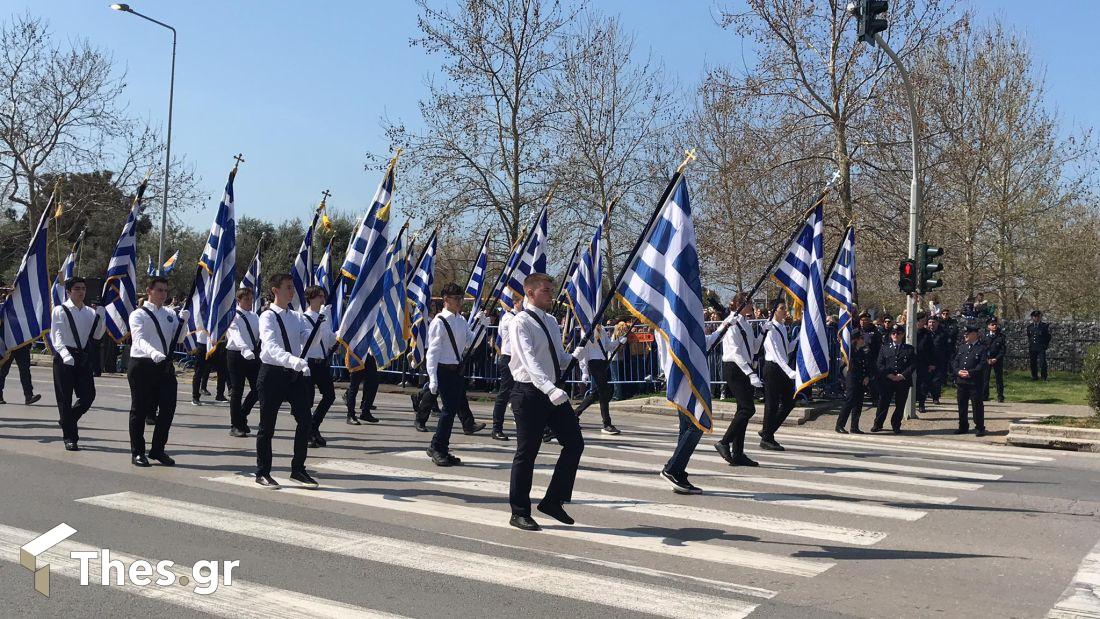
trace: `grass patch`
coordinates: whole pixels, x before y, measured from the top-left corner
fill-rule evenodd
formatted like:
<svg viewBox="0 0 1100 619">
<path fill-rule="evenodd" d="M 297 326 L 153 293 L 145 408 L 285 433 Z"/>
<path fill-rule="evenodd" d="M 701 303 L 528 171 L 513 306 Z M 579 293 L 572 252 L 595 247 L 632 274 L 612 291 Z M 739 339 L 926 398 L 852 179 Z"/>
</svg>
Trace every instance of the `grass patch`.
<svg viewBox="0 0 1100 619">
<path fill-rule="evenodd" d="M 1100 416 L 1094 415 L 1089 417 L 1076 417 L 1054 416 L 1048 417 L 1040 421 L 1038 425 L 1050 425 L 1070 427 L 1081 428 L 1100 429 Z"/>
<path fill-rule="evenodd" d="M 1010 371 L 1005 373 L 1005 398 L 1008 402 L 1054 404 L 1087 405 L 1087 395 L 1086 388 L 1079 374 L 1064 372 L 1051 373 L 1047 381 L 1032 381 L 1029 371 Z"/>
</svg>

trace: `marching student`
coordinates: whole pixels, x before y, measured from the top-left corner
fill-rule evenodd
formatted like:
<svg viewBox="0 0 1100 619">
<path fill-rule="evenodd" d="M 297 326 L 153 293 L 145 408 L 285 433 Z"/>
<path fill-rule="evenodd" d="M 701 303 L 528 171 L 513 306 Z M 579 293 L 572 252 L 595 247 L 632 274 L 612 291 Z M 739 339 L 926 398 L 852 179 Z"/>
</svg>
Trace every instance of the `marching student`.
<svg viewBox="0 0 1100 619">
<path fill-rule="evenodd" d="M 621 433 L 612 423 L 609 412 L 609 405 L 613 392 L 610 383 L 610 368 L 609 361 L 618 347 L 626 343 L 626 336 L 622 337 L 611 346 L 603 328 L 597 325 L 591 338 L 584 348 L 584 354 L 579 361 L 582 373 L 582 382 L 587 383 L 591 377 L 593 386 L 574 410 L 578 417 L 595 401 L 599 401 L 602 423 L 602 434 L 617 435 Z"/>
<path fill-rule="evenodd" d="M 776 304 L 773 310 L 771 320 L 766 324 L 763 347 L 765 360 L 763 373 L 764 393 L 764 412 L 763 427 L 759 434 L 761 438 L 760 447 L 767 450 L 780 451 L 786 450 L 775 439 L 774 435 L 793 409 L 794 403 L 796 372 L 791 366 L 789 360 L 797 345 L 797 341 L 789 336 L 785 322 L 788 316 L 787 305 L 781 302 Z"/>
<path fill-rule="evenodd" d="M 253 292 L 248 288 L 240 288 L 236 293 L 237 309 L 227 333 L 227 365 L 230 387 L 230 414 L 231 426 L 230 435 L 236 437 L 250 437 L 250 429 L 247 423 L 247 417 L 258 400 L 259 395 L 256 386 L 260 362 L 258 357 L 260 348 L 259 329 L 259 319 L 256 313 L 252 311 L 254 305 Z M 246 380 L 249 388 L 247 396 L 242 393 Z"/>
<path fill-rule="evenodd" d="M 360 420 L 374 424 L 380 422 L 370 411 L 376 408 L 374 404 L 378 392 L 379 380 L 376 363 L 372 355 L 367 354 L 364 360 L 364 368 L 358 371 L 350 372 L 350 384 L 344 394 L 343 398 L 347 408 L 347 415 L 346 424 L 351 425 L 361 425 Z M 362 399 L 360 403 L 360 413 L 357 419 L 355 413 L 355 402 L 360 389 L 362 389 Z"/>
<path fill-rule="evenodd" d="M 3 396 L 4 386 L 13 361 L 17 366 L 26 405 L 31 405 L 41 400 L 42 395 L 34 393 L 30 367 L 30 345 L 11 350 L 8 357 L 0 366 L 0 404 L 7 404 Z M 0 294 L 0 301 L 6 300 L 9 293 Z"/>
<path fill-rule="evenodd" d="M 465 379 L 461 369 L 462 354 L 474 336 L 469 324 L 460 314 L 464 292 L 457 284 L 449 283 L 442 288 L 444 307 L 433 319 L 428 328 L 426 351 L 426 363 L 429 393 L 438 397 L 441 403 L 441 412 L 427 454 L 437 466 L 450 466 L 460 464 L 461 460 L 449 452 L 449 443 L 455 417 L 468 408 Z M 423 426 L 420 416 L 425 409 L 430 413 L 430 405 L 424 406 L 423 401 L 433 399 L 422 397 L 417 422 Z M 485 321 L 480 311 L 475 317 L 477 321 Z"/>
<path fill-rule="evenodd" d="M 271 277 L 269 283 L 273 300 L 259 320 L 261 345 L 257 385 L 259 391 L 260 421 L 257 433 L 257 468 L 255 476 L 256 483 L 266 488 L 278 488 L 279 484 L 271 477 L 272 449 L 271 444 L 280 407 L 285 402 L 289 403 L 296 425 L 290 479 L 306 487 L 315 488 L 319 485 L 305 469 L 309 441 L 313 427 L 311 412 L 312 388 L 310 365 L 304 357 L 303 346 L 312 330 L 300 314 L 287 308 L 296 294 L 291 276 L 285 272 Z"/>
<path fill-rule="evenodd" d="M 90 349 L 92 341 L 101 339 L 105 331 L 104 308 L 93 309 L 83 304 L 86 294 L 86 280 L 82 277 L 72 277 L 64 283 L 69 300 L 53 308 L 50 341 L 53 351 L 53 376 L 60 424 L 63 433 L 64 447 L 67 451 L 78 451 L 78 421 L 88 411 L 96 395 Z"/>
<path fill-rule="evenodd" d="M 336 344 L 336 339 L 331 327 L 327 312 L 322 310 L 326 300 L 325 290 L 319 286 L 309 286 L 304 293 L 309 307 L 302 315 L 307 325 L 307 338 L 303 348 L 303 356 L 308 362 L 314 390 L 321 393 L 321 399 L 314 410 L 312 417 L 312 429 L 309 447 L 323 447 L 328 443 L 318 430 L 335 398 L 335 390 L 329 360 Z"/>
<path fill-rule="evenodd" d="M 553 279 L 543 273 L 533 273 L 524 280 L 524 310 L 517 314 L 511 326 L 512 332 L 510 370 L 514 380 L 511 403 L 516 423 L 516 450 L 511 468 L 509 502 L 511 509 L 510 524 L 525 531 L 538 531 L 541 527 L 532 519 L 530 494 L 534 464 L 540 448 L 544 427 L 552 429 L 562 449 L 544 497 L 537 506 L 538 510 L 567 525 L 573 525 L 574 521 L 563 508 L 563 503 L 570 500 L 584 443 L 577 417 L 570 406 L 568 394 L 556 385 L 563 367 L 570 362 L 570 356 L 563 351 L 561 333 L 556 320 L 550 313 L 554 300 Z M 573 351 L 573 358 L 579 358 L 585 350 L 579 347 Z"/>
<path fill-rule="evenodd" d="M 201 329 L 194 334 L 196 346 L 192 352 L 195 360 L 192 381 L 192 405 L 200 406 L 200 395 L 211 395 L 207 387 L 211 370 L 217 370 L 218 375 L 217 382 L 217 392 L 216 401 L 225 401 L 224 395 L 225 371 L 221 366 L 219 352 L 207 358 L 207 352 L 209 347 L 208 334 L 205 329 Z"/>
<path fill-rule="evenodd" d="M 721 440 L 715 443 L 715 448 L 724 460 L 731 465 L 757 466 L 758 464 L 744 454 L 745 435 L 748 423 L 755 413 L 754 393 L 756 388 L 763 387 L 763 382 L 753 368 L 753 362 L 761 342 L 749 321 L 754 311 L 746 292 L 737 293 L 731 302 L 731 311 L 724 321 L 728 325 L 722 338 L 722 374 L 728 394 L 732 394 L 736 401 L 736 413 Z M 711 348 L 718 333 L 707 335 L 707 350 Z M 739 306 L 740 312 L 734 313 Z"/>
<path fill-rule="evenodd" d="M 969 324 L 965 329 L 965 338 L 952 360 L 952 368 L 957 388 L 957 396 L 959 423 L 955 434 L 964 434 L 969 432 L 968 407 L 972 403 L 976 437 L 985 436 L 984 415 L 984 399 L 983 395 L 988 367 L 988 351 L 984 343 L 979 340 L 978 327 Z"/>
<path fill-rule="evenodd" d="M 894 434 L 901 434 L 901 423 L 908 396 L 910 385 L 917 361 L 917 352 L 913 346 L 905 343 L 905 328 L 897 324 L 890 333 L 891 342 L 883 346 L 876 362 L 876 366 L 879 385 L 879 400 L 875 418 L 871 431 L 876 432 L 882 431 L 886 416 L 892 400 L 895 408 L 890 420 Z"/>
<path fill-rule="evenodd" d="M 872 380 L 873 372 L 869 349 L 864 343 L 864 332 L 854 329 L 851 334 L 850 347 L 851 351 L 845 378 L 846 382 L 846 399 L 835 426 L 836 432 L 843 434 L 847 432 L 844 427 L 851 418 L 851 434 L 864 434 L 859 428 L 859 419 L 862 411 L 865 392 Z"/>
<path fill-rule="evenodd" d="M 174 314 L 163 306 L 168 294 L 168 281 L 165 277 L 155 276 L 149 279 L 146 291 L 147 300 L 129 316 L 129 328 L 131 336 L 130 360 L 127 375 L 132 397 L 129 424 L 132 464 L 141 467 L 150 467 L 149 459 L 155 460 L 166 466 L 173 466 L 175 461 L 164 452 L 176 408 L 177 398 L 177 381 L 172 359 L 173 349 L 184 337 L 184 326 L 190 315 L 187 309 Z M 156 418 L 151 447 L 147 455 L 144 433 L 147 418 L 153 416 L 155 411 Z"/>
<path fill-rule="evenodd" d="M 509 368 L 511 357 L 511 343 L 512 337 L 510 328 L 515 316 L 515 310 L 502 310 L 497 327 L 501 340 L 500 350 L 496 360 L 500 376 L 499 388 L 495 399 L 492 417 L 492 430 L 491 439 L 505 441 L 511 438 L 504 433 L 504 419 L 511 395 L 514 383 L 513 377 Z"/>
</svg>

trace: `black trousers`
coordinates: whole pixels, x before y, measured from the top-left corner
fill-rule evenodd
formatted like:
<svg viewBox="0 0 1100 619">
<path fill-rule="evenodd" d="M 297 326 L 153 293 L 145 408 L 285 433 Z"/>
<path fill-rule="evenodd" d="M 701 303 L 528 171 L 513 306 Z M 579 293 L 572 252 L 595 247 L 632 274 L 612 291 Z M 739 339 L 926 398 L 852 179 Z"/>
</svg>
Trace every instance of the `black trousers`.
<svg viewBox="0 0 1100 619">
<path fill-rule="evenodd" d="M 575 409 L 575 414 L 579 416 L 583 411 L 595 401 L 599 402 L 602 423 L 605 427 L 612 424 L 609 412 L 609 405 L 613 391 L 610 385 L 610 366 L 606 360 L 589 360 L 588 365 L 588 371 L 595 383 L 595 388 L 587 393 Z"/>
<path fill-rule="evenodd" d="M 986 401 L 990 399 L 990 385 L 991 379 L 995 382 L 996 392 L 998 400 L 1004 400 L 1004 369 L 1002 364 L 998 363 L 987 367 L 984 373 L 983 388 L 983 397 Z"/>
<path fill-rule="evenodd" d="M 449 454 L 449 443 L 453 427 L 454 420 L 458 412 L 468 407 L 464 378 L 460 373 L 458 365 L 448 365 L 440 364 L 437 369 L 437 385 L 441 411 L 434 435 L 431 442 L 431 448 L 442 454 Z"/>
<path fill-rule="evenodd" d="M 782 424 L 793 409 L 794 405 L 794 383 L 781 368 L 778 364 L 770 361 L 765 363 L 763 375 L 764 389 L 764 413 L 762 437 L 770 440 L 774 439 L 774 434 Z"/>
<path fill-rule="evenodd" d="M 362 370 L 350 373 L 350 383 L 345 398 L 348 417 L 355 416 L 355 401 L 360 390 L 362 387 L 362 399 L 359 411 L 364 414 L 370 411 L 377 396 L 379 381 L 376 363 L 372 357 L 368 355 L 364 361 L 365 366 Z"/>
<path fill-rule="evenodd" d="M 248 429 L 247 416 L 258 401 L 259 395 L 256 385 L 260 363 L 257 358 L 245 359 L 240 351 L 227 351 L 227 364 L 230 386 L 230 407 L 231 427 L 241 430 Z M 243 392 L 246 381 L 249 389 L 246 397 Z"/>
<path fill-rule="evenodd" d="M 6 379 L 13 361 L 17 365 L 24 396 L 28 399 L 34 395 L 30 369 L 30 346 L 24 346 L 13 351 L 9 357 L 0 367 L 0 399 L 3 399 L 3 390 Z"/>
<path fill-rule="evenodd" d="M 947 361 L 938 359 L 937 364 L 932 376 L 929 393 L 936 402 L 940 399 L 943 387 L 946 383 L 947 377 Z"/>
<path fill-rule="evenodd" d="M 879 383 L 879 400 L 873 427 L 882 428 L 892 402 L 895 408 L 891 418 L 891 427 L 896 430 L 900 429 L 905 407 L 907 402 L 910 380 L 892 381 L 884 377 Z"/>
<path fill-rule="evenodd" d="M 257 386 L 259 391 L 260 421 L 257 432 L 257 475 L 270 475 L 272 460 L 272 438 L 274 434 L 278 412 L 284 402 L 289 403 L 291 412 L 296 424 L 293 445 L 293 455 L 291 465 L 292 472 L 304 470 L 310 436 L 312 432 L 311 402 L 312 396 L 312 383 L 310 379 L 292 370 L 278 366 L 261 363 L 258 375 Z"/>
<path fill-rule="evenodd" d="M 146 445 L 144 437 L 146 418 L 151 416 L 157 411 L 150 452 L 155 454 L 163 451 L 166 444 L 176 408 L 177 394 L 177 381 L 173 365 L 169 359 L 158 364 L 147 358 L 130 358 L 127 376 L 132 396 L 132 403 L 129 420 L 129 428 L 132 456 L 146 455 Z"/>
<path fill-rule="evenodd" d="M 749 378 L 735 362 L 724 362 L 722 364 L 723 377 L 727 392 L 736 400 L 736 412 L 720 442 L 730 446 L 731 450 L 735 455 L 744 453 L 745 434 L 749 420 L 755 415 L 754 389 Z"/>
<path fill-rule="evenodd" d="M 862 411 L 863 402 L 866 390 L 866 386 L 860 381 L 855 380 L 849 375 L 846 379 L 846 399 L 836 423 L 836 428 L 843 428 L 847 423 L 850 417 L 852 429 L 858 429 L 860 416 Z"/>
<path fill-rule="evenodd" d="M 508 364 L 510 360 L 510 356 L 506 355 L 498 356 L 497 363 L 500 375 L 500 380 L 499 389 L 495 399 L 492 417 L 492 428 L 493 432 L 503 432 L 503 428 L 504 418 L 514 384 L 514 381 Z"/>
<path fill-rule="evenodd" d="M 206 359 L 207 345 L 200 344 L 191 352 L 195 357 L 194 372 L 192 383 L 192 399 L 198 399 L 200 395 L 200 386 L 205 389 L 212 369 L 217 371 L 217 386 L 216 397 L 220 398 L 224 397 L 225 387 L 226 362 L 224 346 L 220 347 L 210 359 Z"/>
<path fill-rule="evenodd" d="M 87 354 L 74 348 L 69 348 L 75 359 L 75 364 L 71 366 L 65 365 L 59 356 L 55 355 L 53 362 L 53 373 L 55 393 L 59 415 L 59 423 L 66 441 L 79 441 L 78 421 L 88 411 L 96 396 L 91 360 Z M 75 403 L 73 399 L 74 393 L 76 397 Z"/>
<path fill-rule="evenodd" d="M 335 400 L 335 391 L 331 369 L 327 359 L 312 359 L 308 360 L 313 389 L 311 391 L 310 400 L 312 405 L 315 392 L 320 392 L 321 398 L 312 414 L 312 432 L 317 433 L 322 422 L 329 409 Z"/>
<path fill-rule="evenodd" d="M 1048 376 L 1048 370 L 1046 352 L 1045 350 L 1029 350 L 1029 358 L 1031 375 L 1033 380 L 1039 379 L 1041 374 L 1042 380 L 1046 380 Z"/>
<path fill-rule="evenodd" d="M 928 371 L 926 366 L 918 362 L 918 366 L 916 370 L 917 380 L 916 402 L 923 407 L 931 390 L 932 372 Z M 919 369 L 923 366 L 924 370 Z"/>
<path fill-rule="evenodd" d="M 976 429 L 980 430 L 984 430 L 984 401 L 978 384 L 957 384 L 957 395 L 959 422 L 959 429 L 968 429 L 968 407 L 972 407 L 974 422 Z"/>
<path fill-rule="evenodd" d="M 547 426 L 554 432 L 562 448 L 543 501 L 552 503 L 571 500 L 577 470 L 584 447 L 584 442 L 576 415 L 568 402 L 559 406 L 554 406 L 546 395 L 529 383 L 516 382 L 513 387 L 511 401 L 516 423 L 516 450 L 511 468 L 509 500 L 512 514 L 530 516 L 531 512 L 530 494 L 532 483 L 534 465 L 540 449 L 544 431 Z"/>
<path fill-rule="evenodd" d="M 433 410 L 438 406 L 440 399 L 439 394 L 432 394 L 429 390 L 427 381 L 425 381 L 419 393 L 418 405 L 415 411 L 416 413 L 415 418 L 418 423 L 426 424 L 430 417 Z M 476 422 L 470 409 L 468 400 L 463 399 L 462 407 L 455 413 L 461 424 L 464 429 L 469 429 L 473 427 Z M 465 385 L 465 379 L 462 384 Z"/>
</svg>

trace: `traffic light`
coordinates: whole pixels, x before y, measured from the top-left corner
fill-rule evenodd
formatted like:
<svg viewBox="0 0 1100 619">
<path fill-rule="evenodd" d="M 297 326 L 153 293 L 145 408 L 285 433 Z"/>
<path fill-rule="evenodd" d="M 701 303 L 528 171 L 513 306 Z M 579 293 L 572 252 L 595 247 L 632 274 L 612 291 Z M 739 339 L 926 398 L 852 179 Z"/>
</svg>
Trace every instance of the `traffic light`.
<svg viewBox="0 0 1100 619">
<path fill-rule="evenodd" d="M 926 243 L 922 243 L 918 247 L 917 255 L 920 267 L 919 280 L 919 290 L 922 294 L 930 291 L 943 285 L 943 281 L 938 278 L 934 278 L 933 275 L 938 272 L 943 270 L 943 265 L 933 261 L 938 257 L 942 256 L 944 252 L 942 248 L 931 246 Z"/>
<path fill-rule="evenodd" d="M 888 10 L 888 0 L 857 0 L 857 4 L 852 11 L 857 19 L 857 39 L 875 46 L 874 35 L 883 31 L 889 26 L 886 19 L 877 17 Z"/>
<path fill-rule="evenodd" d="M 913 294 L 917 288 L 917 270 L 914 260 L 902 260 L 899 264 L 899 278 L 898 285 L 901 292 L 907 295 Z"/>
</svg>

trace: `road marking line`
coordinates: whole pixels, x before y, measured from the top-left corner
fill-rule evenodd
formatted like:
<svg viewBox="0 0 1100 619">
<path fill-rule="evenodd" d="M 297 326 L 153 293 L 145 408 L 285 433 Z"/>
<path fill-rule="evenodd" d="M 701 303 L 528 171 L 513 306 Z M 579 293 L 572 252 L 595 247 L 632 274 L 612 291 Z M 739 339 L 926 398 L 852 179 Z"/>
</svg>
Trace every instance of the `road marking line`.
<svg viewBox="0 0 1100 619">
<path fill-rule="evenodd" d="M 1100 618 L 1100 543 L 1086 555 L 1068 588 L 1064 592 L 1061 598 L 1048 614 L 1047 618 L 1062 619 Z"/>
<path fill-rule="evenodd" d="M 394 566 L 471 580 L 666 617 L 745 617 L 756 608 L 756 604 L 736 599 L 693 593 L 688 595 L 681 590 L 557 567 L 541 567 L 537 564 L 399 539 L 385 537 L 131 492 L 77 499 L 83 503 L 249 537 Z"/>
</svg>

